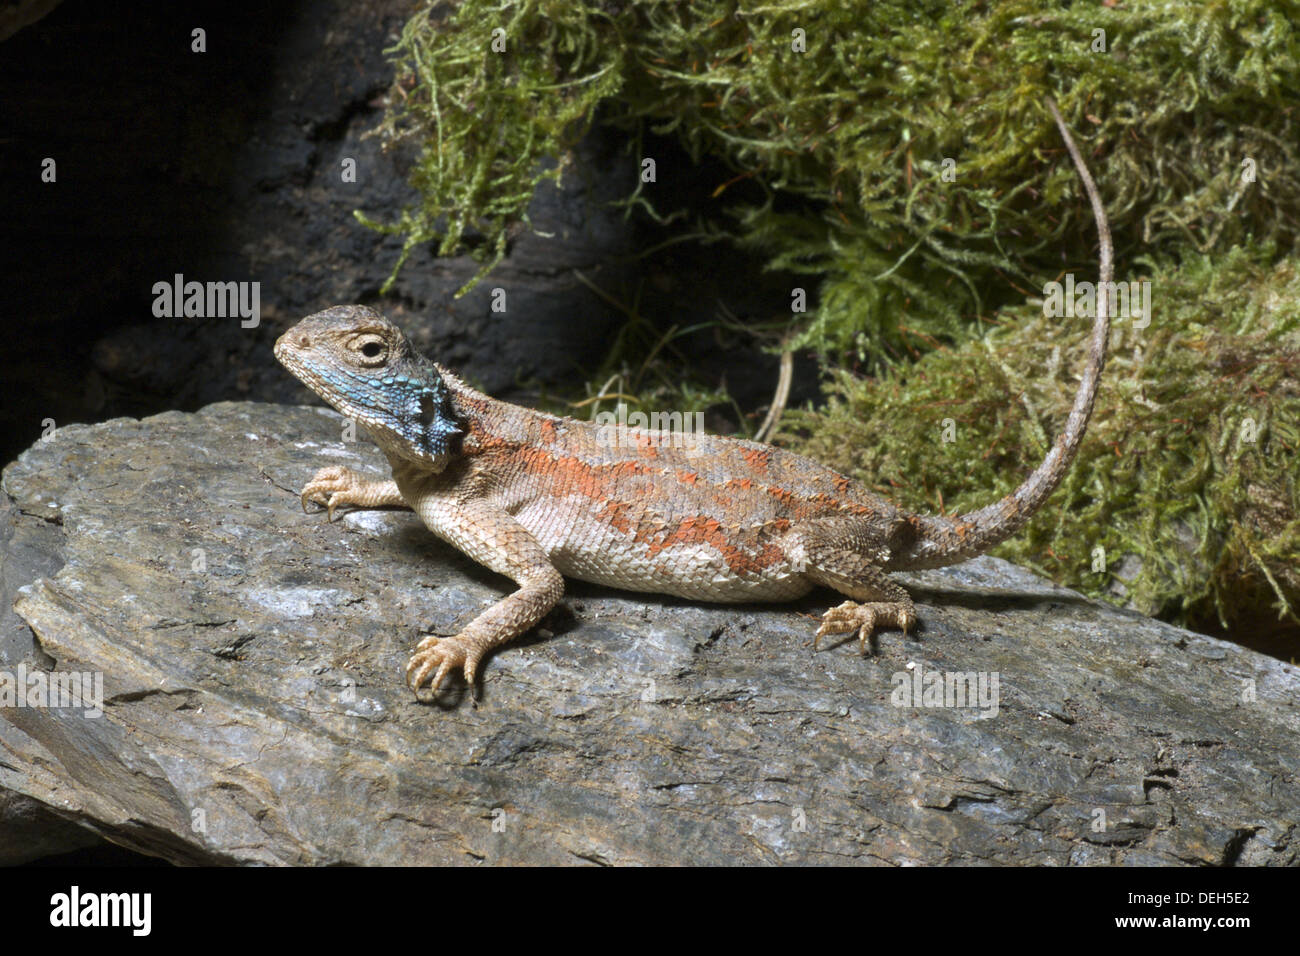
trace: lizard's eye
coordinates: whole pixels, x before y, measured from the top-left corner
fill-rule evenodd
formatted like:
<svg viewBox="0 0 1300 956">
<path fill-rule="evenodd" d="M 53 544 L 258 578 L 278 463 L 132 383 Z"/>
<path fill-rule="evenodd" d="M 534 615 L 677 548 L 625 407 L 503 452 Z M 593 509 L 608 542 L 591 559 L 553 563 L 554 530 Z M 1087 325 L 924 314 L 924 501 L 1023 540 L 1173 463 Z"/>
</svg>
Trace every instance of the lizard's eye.
<svg viewBox="0 0 1300 956">
<path fill-rule="evenodd" d="M 367 366 L 376 366 L 382 364 L 386 358 L 387 349 L 383 340 L 378 337 L 370 337 L 362 340 L 354 345 L 354 349 L 361 359 L 363 364 Z"/>
</svg>

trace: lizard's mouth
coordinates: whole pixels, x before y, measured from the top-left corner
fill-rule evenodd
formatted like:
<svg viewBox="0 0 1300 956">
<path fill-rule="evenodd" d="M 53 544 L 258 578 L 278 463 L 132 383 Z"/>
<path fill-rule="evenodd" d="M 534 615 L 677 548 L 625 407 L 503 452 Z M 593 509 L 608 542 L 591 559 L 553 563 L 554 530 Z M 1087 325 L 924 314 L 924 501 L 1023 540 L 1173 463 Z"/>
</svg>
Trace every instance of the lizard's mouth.
<svg viewBox="0 0 1300 956">
<path fill-rule="evenodd" d="M 283 334 L 276 342 L 273 348 L 273 353 L 280 364 L 302 384 L 321 397 L 343 414 L 355 417 L 348 410 L 341 408 L 337 402 L 319 388 L 310 373 L 309 366 L 302 360 L 299 350 L 302 344 L 302 337 L 297 341 L 291 340 L 292 330 Z"/>
<path fill-rule="evenodd" d="M 277 359 L 283 364 L 287 364 L 286 360 L 290 357 L 296 345 L 289 340 L 293 330 L 289 330 L 282 334 L 276 341 L 273 348 L 273 353 Z"/>
<path fill-rule="evenodd" d="M 309 377 L 304 374 L 307 367 L 301 356 L 303 348 L 309 348 L 310 344 L 306 336 L 291 329 L 280 336 L 274 344 L 273 353 L 278 362 L 303 383 L 311 387 Z"/>
</svg>

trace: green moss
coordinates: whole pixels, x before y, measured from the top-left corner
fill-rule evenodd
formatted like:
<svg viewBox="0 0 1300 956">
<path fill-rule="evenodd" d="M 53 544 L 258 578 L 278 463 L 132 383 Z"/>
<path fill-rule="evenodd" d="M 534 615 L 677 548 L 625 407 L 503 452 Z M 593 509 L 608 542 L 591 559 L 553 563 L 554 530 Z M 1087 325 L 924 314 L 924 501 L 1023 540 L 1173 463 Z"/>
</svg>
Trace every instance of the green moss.
<svg viewBox="0 0 1300 956">
<path fill-rule="evenodd" d="M 380 131 L 388 148 L 414 138 L 420 150 L 409 179 L 422 201 L 404 212 L 398 223 L 380 224 L 358 212 L 359 221 L 373 228 L 407 237 L 385 292 L 416 245 L 436 240 L 438 255 L 451 255 L 468 249 L 483 265 L 462 293 L 484 276 L 504 256 L 508 238 L 527 221 L 526 208 L 537 186 L 546 179 L 560 181 L 569 149 L 589 126 L 594 106 L 617 92 L 622 81 L 620 45 L 609 40 L 610 17 L 580 3 L 525 2 L 514 4 L 472 2 L 456 6 L 446 21 L 432 21 L 427 10 L 409 21 L 393 50 L 399 72 Z"/>
<path fill-rule="evenodd" d="M 1093 595 L 1130 600 L 1141 610 L 1184 621 L 1240 622 L 1268 604 L 1294 621 L 1300 603 L 1300 269 L 1294 259 L 1269 267 L 1273 249 L 1259 248 L 1218 257 L 1196 256 L 1185 268 L 1157 267 L 1151 279 L 1155 310 L 1145 331 L 1121 322 L 1114 335 L 1094 414 L 1079 455 L 1065 481 L 1026 529 L 993 552 Z M 822 411 L 790 411 L 783 422 L 785 443 L 859 479 L 913 510 L 966 512 L 1014 489 L 1046 453 L 1073 400 L 1086 334 L 1083 321 L 1044 317 L 1041 306 L 1028 305 L 1004 313 L 1000 327 L 980 340 L 932 352 L 914 364 L 868 381 L 839 372 L 831 381 L 832 399 Z M 943 419 L 955 422 L 957 441 L 941 441 Z M 1092 570 L 1100 546 L 1105 570 Z"/>
<path fill-rule="evenodd" d="M 465 0 L 439 21 L 424 11 L 411 20 L 394 52 L 400 76 L 383 130 L 392 138 L 414 137 L 423 151 L 411 178 L 421 198 L 392 229 L 415 244 L 436 239 L 443 255 L 468 248 L 489 266 L 500 258 L 541 178 L 559 177 L 569 149 L 598 108 L 636 144 L 645 130 L 675 134 L 694 158 L 720 157 L 736 171 L 720 181 L 715 208 L 690 210 L 705 226 L 767 251 L 772 266 L 806 272 L 821 281 L 820 307 L 803 324 L 801 344 L 868 357 L 914 352 L 931 339 L 958 341 L 975 318 L 1041 284 L 1063 260 L 1085 259 L 1094 235 L 1073 173 L 1041 101 L 1053 92 L 1085 143 L 1111 215 L 1123 263 L 1133 250 L 1223 249 L 1248 238 L 1290 245 L 1300 223 L 1300 142 L 1294 108 L 1300 86 L 1300 4 L 1293 0 L 1242 0 L 1173 4 L 1158 0 L 1051 6 L 1035 0 L 810 3 L 785 0 L 754 6 L 714 0 L 680 4 L 636 0 L 619 5 Z M 676 199 L 666 170 L 656 185 L 628 184 L 629 203 L 667 215 Z M 767 201 L 734 199 L 736 177 L 760 187 Z M 1242 162 L 1255 162 L 1260 181 L 1242 184 Z M 506 53 L 491 51 L 492 30 L 505 29 Z M 807 52 L 793 51 L 794 30 L 804 30 Z M 1096 29 L 1106 33 L 1106 52 L 1093 52 Z M 944 159 L 954 160 L 955 182 L 943 180 Z"/>
</svg>

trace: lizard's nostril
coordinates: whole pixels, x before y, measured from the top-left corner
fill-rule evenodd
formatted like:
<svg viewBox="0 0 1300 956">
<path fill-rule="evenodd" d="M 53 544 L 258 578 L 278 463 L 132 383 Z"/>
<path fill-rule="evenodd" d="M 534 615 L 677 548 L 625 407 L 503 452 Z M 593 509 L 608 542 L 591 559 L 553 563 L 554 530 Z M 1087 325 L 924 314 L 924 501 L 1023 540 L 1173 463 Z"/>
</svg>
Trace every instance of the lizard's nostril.
<svg viewBox="0 0 1300 956">
<path fill-rule="evenodd" d="M 310 339 L 306 334 L 302 334 L 299 338 L 298 343 L 299 347 L 305 349 L 310 348 Z"/>
</svg>

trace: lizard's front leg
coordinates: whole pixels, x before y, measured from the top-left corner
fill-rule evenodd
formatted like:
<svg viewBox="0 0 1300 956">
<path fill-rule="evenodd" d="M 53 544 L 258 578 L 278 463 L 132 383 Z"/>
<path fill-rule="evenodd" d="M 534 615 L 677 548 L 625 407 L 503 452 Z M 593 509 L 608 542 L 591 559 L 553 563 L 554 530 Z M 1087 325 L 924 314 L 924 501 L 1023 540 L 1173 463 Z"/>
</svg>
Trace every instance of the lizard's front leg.
<svg viewBox="0 0 1300 956">
<path fill-rule="evenodd" d="M 332 521 L 335 509 L 342 504 L 365 508 L 375 508 L 389 506 L 409 507 L 393 480 L 371 480 L 352 470 L 341 466 L 330 466 L 319 470 L 301 491 L 301 501 L 305 512 L 308 500 L 327 508 L 327 520 Z"/>
<path fill-rule="evenodd" d="M 443 638 L 431 634 L 419 643 L 406 668 L 408 682 L 417 695 L 423 682 L 433 673 L 428 697 L 433 697 L 448 672 L 459 666 L 472 690 L 479 663 L 488 650 L 513 640 L 535 626 L 557 603 L 565 590 L 563 578 L 537 540 L 513 516 L 485 502 L 459 501 L 432 496 L 417 500 L 416 511 L 431 530 L 471 558 L 518 583 L 520 588 L 482 613 L 455 637 Z"/>
</svg>

